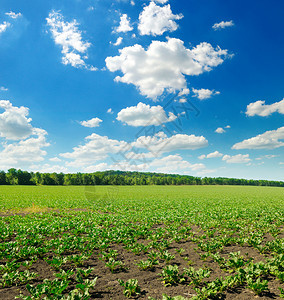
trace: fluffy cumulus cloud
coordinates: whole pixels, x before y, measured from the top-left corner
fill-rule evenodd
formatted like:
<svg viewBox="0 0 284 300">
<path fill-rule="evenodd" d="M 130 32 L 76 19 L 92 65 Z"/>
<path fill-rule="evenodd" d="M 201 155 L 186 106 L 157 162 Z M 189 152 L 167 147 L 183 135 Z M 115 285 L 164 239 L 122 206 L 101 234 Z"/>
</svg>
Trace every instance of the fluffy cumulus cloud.
<svg viewBox="0 0 284 300">
<path fill-rule="evenodd" d="M 222 127 L 218 127 L 215 131 L 216 133 L 221 134 L 226 132 Z"/>
<path fill-rule="evenodd" d="M 140 90 L 141 94 L 154 99 L 162 94 L 165 90 L 172 91 L 186 89 L 186 80 L 184 75 L 198 75 L 211 70 L 215 67 L 223 63 L 224 59 L 228 55 L 227 50 L 223 50 L 218 47 L 214 49 L 211 44 L 204 42 L 191 49 L 187 49 L 184 44 L 180 39 L 172 38 L 168 38 L 167 42 L 153 41 L 146 51 L 142 46 L 137 44 L 133 46 L 123 48 L 119 50 L 120 56 L 110 57 L 106 57 L 106 66 L 112 72 L 119 71 L 123 72 L 123 76 L 116 76 L 115 81 L 129 84 L 133 84 Z"/>
<path fill-rule="evenodd" d="M 160 132 L 151 137 L 142 136 L 130 143 L 122 141 L 111 139 L 106 136 L 101 136 L 94 133 L 86 138 L 86 143 L 73 148 L 73 151 L 65 153 L 61 153 L 60 157 L 67 159 L 66 166 L 69 167 L 82 168 L 86 171 L 88 167 L 95 169 L 99 164 L 107 162 L 107 159 L 113 161 L 113 164 L 101 165 L 108 169 L 133 170 L 145 170 L 150 164 L 152 160 L 160 156 L 164 153 L 179 150 L 192 150 L 208 146 L 208 141 L 202 136 L 179 134 L 169 137 L 167 137 L 164 133 Z M 191 170 L 196 170 L 203 167 L 199 164 L 189 166 Z"/>
<path fill-rule="evenodd" d="M 125 123 L 131 126 L 136 126 L 134 127 L 140 126 L 161 125 L 161 124 L 173 121 L 177 118 L 174 114 L 170 112 L 168 117 L 166 114 L 162 106 L 158 105 L 159 106 L 151 106 L 140 102 L 135 106 L 125 108 L 120 111 L 117 116 L 117 120 Z"/>
<path fill-rule="evenodd" d="M 0 89 L 0 91 L 8 91 L 8 88 L 7 88 L 3 86 L 1 86 Z"/>
<path fill-rule="evenodd" d="M 261 101 L 261 100 L 251 103 L 247 106 L 246 115 L 251 116 L 255 116 L 255 115 L 264 117 L 267 116 L 271 115 L 272 113 L 277 112 L 281 114 L 284 114 L 284 98 L 282 101 L 276 102 L 272 104 L 268 105 L 265 104 L 265 101 Z"/>
<path fill-rule="evenodd" d="M 119 26 L 114 30 L 119 33 L 121 32 L 125 33 L 126 32 L 132 31 L 133 29 L 133 28 L 130 24 L 130 20 L 127 15 L 128 14 L 123 14 L 120 18 L 120 22 Z"/>
<path fill-rule="evenodd" d="M 179 93 L 178 96 L 181 96 L 190 94 L 190 90 L 187 88 L 182 89 Z"/>
<path fill-rule="evenodd" d="M 80 124 L 85 127 L 93 128 L 95 127 L 99 127 L 101 122 L 102 122 L 102 120 L 96 117 L 86 121 L 81 121 Z"/>
<path fill-rule="evenodd" d="M 171 155 L 161 158 L 153 160 L 148 166 L 148 168 L 151 168 L 158 172 L 167 173 L 174 173 L 179 172 L 179 173 L 183 170 L 190 170 L 195 171 L 206 168 L 203 164 L 192 164 L 185 160 L 180 156 L 180 155 L 176 154 L 175 155 Z"/>
<path fill-rule="evenodd" d="M 207 158 L 214 158 L 221 157 L 224 155 L 218 151 L 214 151 L 216 152 L 209 153 L 207 156 Z"/>
<path fill-rule="evenodd" d="M 175 31 L 178 27 L 177 23 L 174 21 L 183 18 L 182 14 L 177 15 L 173 14 L 170 5 L 167 5 L 162 7 L 157 5 L 153 2 L 149 2 L 151 3 L 143 9 L 139 16 L 139 20 L 138 29 L 141 35 L 154 35 L 152 36 L 161 35 L 167 31 Z"/>
<path fill-rule="evenodd" d="M 202 160 L 202 159 L 209 158 L 216 158 L 221 157 L 224 155 L 218 151 L 214 151 L 216 152 L 209 153 L 208 155 L 204 155 L 204 154 L 199 156 L 198 158 Z"/>
<path fill-rule="evenodd" d="M 217 151 L 216 151 L 214 152 L 213 152 L 207 155 L 207 158 L 213 158 L 222 157 L 223 155 L 223 154 Z"/>
<path fill-rule="evenodd" d="M 48 153 L 41 148 L 47 147 L 50 145 L 46 140 L 47 132 L 42 129 L 34 128 L 32 136 L 30 138 L 16 142 L 8 144 L 7 143 L 3 144 L 3 149 L 0 153 L 0 169 L 7 169 L 12 167 L 16 167 L 27 168 L 31 163 L 40 162 L 44 160 L 44 156 Z"/>
<path fill-rule="evenodd" d="M 86 52 L 91 45 L 88 41 L 83 41 L 82 37 L 82 33 L 78 27 L 79 23 L 75 19 L 70 22 L 65 21 L 63 16 L 60 12 L 52 11 L 46 19 L 47 20 L 47 24 L 54 40 L 55 44 L 59 45 L 62 49 L 62 63 L 65 65 L 70 65 L 76 68 L 85 68 L 91 70 L 97 70 L 93 66 L 87 65 L 85 61 L 88 57 Z"/>
<path fill-rule="evenodd" d="M 23 106 L 19 107 L 13 106 L 11 102 L 7 100 L 0 100 L 0 111 L 4 109 L 4 112 L 0 114 L 0 136 L 9 140 L 16 140 L 25 139 L 33 133 L 33 128 L 30 123 L 32 119 L 28 118 L 29 112 L 28 108 Z"/>
<path fill-rule="evenodd" d="M 10 23 L 5 21 L 5 23 L 4 21 L 1 25 L 0 23 L 0 34 L 6 31 L 9 26 L 11 26 L 11 24 Z"/>
<path fill-rule="evenodd" d="M 214 95 L 221 94 L 219 93 L 221 92 L 207 89 L 197 89 L 193 88 L 192 90 L 194 94 L 193 98 L 194 97 L 197 97 L 198 99 L 203 100 L 210 98 Z"/>
<path fill-rule="evenodd" d="M 230 21 L 222 21 L 218 23 L 216 23 L 211 27 L 215 30 L 225 29 L 223 28 L 225 28 L 234 26 L 234 22 L 232 20 Z"/>
<path fill-rule="evenodd" d="M 40 162 L 44 160 L 44 157 L 47 153 L 42 148 L 50 146 L 46 139 L 47 132 L 45 130 L 33 127 L 31 124 L 32 119 L 28 117 L 29 113 L 29 109 L 23 106 L 19 107 L 14 106 L 9 100 L 0 100 L 0 111 L 3 110 L 4 112 L 0 114 L 0 137 L 6 140 L 2 141 L 2 148 L 0 152 L 0 169 L 7 169 L 12 167 L 25 168 L 27 169 L 30 164 L 36 162 Z"/>
<path fill-rule="evenodd" d="M 118 46 L 122 43 L 123 39 L 122 37 L 118 37 L 115 43 L 111 43 L 115 46 Z"/>
<path fill-rule="evenodd" d="M 22 15 L 19 11 L 19 13 L 12 12 L 14 11 L 11 11 L 4 14 L 6 15 L 13 19 L 16 19 L 22 16 Z"/>
<path fill-rule="evenodd" d="M 224 155 L 222 159 L 223 160 L 227 162 L 228 163 L 247 163 L 251 161 L 250 157 L 249 159 L 249 154 L 243 154 L 245 155 L 239 154 L 232 156 L 228 155 Z"/>
<path fill-rule="evenodd" d="M 90 165 L 97 161 L 102 160 L 108 157 L 108 154 L 114 154 L 129 148 L 127 142 L 110 139 L 106 136 L 101 136 L 97 134 L 93 133 L 92 135 L 86 137 L 86 143 L 83 145 L 79 145 L 78 147 L 74 147 L 72 152 L 66 153 L 61 153 L 60 156 L 67 159 L 71 159 L 72 161 L 67 163 L 68 166 L 80 167 Z"/>
<path fill-rule="evenodd" d="M 42 129 L 33 127 L 31 124 L 32 119 L 28 117 L 29 113 L 29 109 L 23 106 L 19 107 L 15 106 L 8 100 L 0 100 L 0 111 L 3 110 L 4 112 L 0 114 L 0 136 L 2 139 L 0 154 L 0 169 L 8 169 L 12 167 L 19 168 L 23 168 L 27 169 L 31 163 L 40 162 L 44 160 L 44 156 L 48 153 L 41 148 L 47 147 L 50 145 L 46 140 L 47 132 Z"/>
<path fill-rule="evenodd" d="M 206 138 L 202 136 L 189 135 L 185 134 L 178 134 L 168 137 L 164 132 L 160 132 L 152 136 L 140 136 L 136 141 L 131 144 L 138 148 L 144 148 L 148 150 L 157 156 L 163 153 L 168 152 L 180 150 L 193 150 L 201 148 L 208 146 L 208 142 Z"/>
<path fill-rule="evenodd" d="M 280 141 L 284 139 L 284 127 L 281 127 L 276 130 L 267 131 L 263 133 L 251 138 L 235 144 L 233 145 L 232 149 L 273 149 L 277 148 L 282 147 L 284 146 L 284 141 Z"/>
</svg>

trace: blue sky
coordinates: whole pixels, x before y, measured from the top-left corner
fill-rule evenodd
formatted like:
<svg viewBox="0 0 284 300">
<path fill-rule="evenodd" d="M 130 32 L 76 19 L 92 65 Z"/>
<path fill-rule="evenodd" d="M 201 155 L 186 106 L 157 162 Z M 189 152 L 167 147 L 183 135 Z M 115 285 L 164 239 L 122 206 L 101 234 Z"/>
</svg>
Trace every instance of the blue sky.
<svg viewBox="0 0 284 300">
<path fill-rule="evenodd" d="M 41 1 L 25 1 L 1 0 L 0 8 L 0 169 L 6 170 L 12 167 L 33 171 L 52 172 L 89 172 L 112 169 L 166 172 L 202 176 L 283 180 L 284 168 L 284 127 L 283 71 L 284 67 L 283 14 L 284 4 L 280 1 L 217 1 L 213 0 L 193 1 L 160 0 L 152 1 L 130 0 L 110 1 L 91 0 Z"/>
</svg>

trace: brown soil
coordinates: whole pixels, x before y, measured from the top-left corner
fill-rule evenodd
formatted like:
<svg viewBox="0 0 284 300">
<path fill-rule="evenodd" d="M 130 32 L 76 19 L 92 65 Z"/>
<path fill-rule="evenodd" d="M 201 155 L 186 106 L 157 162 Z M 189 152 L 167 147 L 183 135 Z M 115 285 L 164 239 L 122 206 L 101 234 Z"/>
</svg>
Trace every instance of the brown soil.
<svg viewBox="0 0 284 300">
<path fill-rule="evenodd" d="M 99 259 L 99 252 L 95 250 L 91 257 L 80 268 L 94 267 L 94 271 L 90 274 L 89 279 L 98 278 L 94 290 L 91 290 L 91 299 L 111 299 L 115 300 L 126 299 L 123 293 L 123 289 L 119 284 L 117 279 L 121 279 L 125 280 L 132 279 L 137 279 L 142 293 L 135 299 L 146 299 L 150 296 L 154 298 L 161 299 L 163 293 L 173 297 L 179 295 L 189 298 L 197 294 L 191 285 L 187 282 L 173 286 L 169 286 L 165 287 L 162 282 L 160 274 L 162 270 L 166 265 L 165 261 L 161 260 L 159 265 L 152 271 L 142 271 L 138 268 L 137 263 L 148 258 L 146 254 L 136 255 L 126 250 L 120 245 L 114 244 L 110 248 L 118 251 L 119 254 L 117 258 L 125 263 L 126 270 L 115 273 L 111 273 L 109 269 L 105 266 L 105 262 Z M 231 275 L 220 269 L 219 265 L 210 258 L 203 260 L 200 257 L 201 250 L 196 250 L 197 245 L 189 241 L 178 243 L 172 243 L 168 251 L 176 256 L 169 264 L 179 266 L 180 274 L 184 269 L 192 265 L 195 269 L 207 267 L 212 271 L 210 277 L 204 281 L 211 281 L 217 278 Z M 279 294 L 279 287 L 283 287 L 279 281 L 269 277 L 269 293 L 257 296 L 247 288 L 243 287 L 225 292 L 221 299 L 237 299 L 241 300 L 258 299 L 280 299 Z M 38 276 L 31 284 L 35 285 L 41 283 L 45 278 L 54 280 L 56 271 L 44 259 L 40 259 L 33 264 L 29 270 L 38 273 Z M 265 256 L 261 254 L 255 249 L 251 247 L 234 246 L 225 247 L 221 252 L 222 257 L 227 257 L 230 252 L 235 252 L 239 251 L 246 259 L 251 257 L 256 262 L 261 261 L 265 261 Z M 7 300 L 13 299 L 20 294 L 29 295 L 24 285 L 0 289 L 0 299 Z M 61 268 L 66 270 L 77 268 L 73 265 L 67 263 Z M 67 292 L 75 288 L 76 284 L 75 280 L 71 278 L 71 284 L 70 288 Z M 181 248 L 185 250 L 181 255 L 175 251 Z M 194 231 L 202 234 L 199 228 L 195 226 Z M 139 240 L 140 243 L 146 244 L 146 240 Z M 20 272 L 25 269 L 21 267 Z"/>
</svg>

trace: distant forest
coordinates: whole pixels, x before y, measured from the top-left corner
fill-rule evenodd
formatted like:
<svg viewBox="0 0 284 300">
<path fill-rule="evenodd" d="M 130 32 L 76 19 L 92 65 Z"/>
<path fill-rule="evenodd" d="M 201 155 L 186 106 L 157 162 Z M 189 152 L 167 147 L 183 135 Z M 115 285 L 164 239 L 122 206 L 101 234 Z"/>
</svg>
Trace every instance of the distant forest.
<svg viewBox="0 0 284 300">
<path fill-rule="evenodd" d="M 205 177 L 204 178 L 185 175 L 142 172 L 118 171 L 108 171 L 89 173 L 74 173 L 70 174 L 56 173 L 36 173 L 19 170 L 13 168 L 5 172 L 0 170 L 0 185 L 240 185 L 263 186 L 271 186 L 284 187 L 284 182 L 280 181 L 260 180 L 228 178 L 219 177 L 215 178 Z"/>
</svg>

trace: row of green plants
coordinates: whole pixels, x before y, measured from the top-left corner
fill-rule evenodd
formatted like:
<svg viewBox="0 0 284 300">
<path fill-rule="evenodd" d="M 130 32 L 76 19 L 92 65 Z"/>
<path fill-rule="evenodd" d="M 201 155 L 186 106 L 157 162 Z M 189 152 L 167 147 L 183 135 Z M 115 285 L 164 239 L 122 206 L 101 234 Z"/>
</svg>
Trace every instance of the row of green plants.
<svg viewBox="0 0 284 300">
<path fill-rule="evenodd" d="M 187 286 L 192 293 L 191 299 L 207 299 L 218 297 L 235 288 L 250 289 L 256 295 L 264 295 L 269 292 L 269 280 L 279 283 L 278 297 L 283 297 L 284 269 L 284 244 L 283 231 L 284 211 L 281 206 L 263 205 L 257 203 L 241 204 L 236 201 L 230 202 L 222 201 L 190 203 L 185 199 L 174 201 L 170 199 L 153 199 L 146 202 L 131 200 L 119 200 L 115 201 L 99 199 L 94 209 L 85 211 L 60 211 L 47 213 L 9 216 L 0 218 L 0 290 L 16 286 L 21 287 L 22 293 L 17 296 L 26 299 L 88 299 L 100 291 L 100 279 L 98 269 L 89 266 L 90 261 L 100 261 L 104 266 L 106 271 L 116 276 L 122 292 L 127 297 L 138 297 L 143 294 L 143 284 L 138 282 L 139 278 L 124 280 L 120 279 L 121 274 L 125 275 L 130 267 L 139 272 L 154 272 L 160 285 L 166 288 L 180 285 Z M 55 278 L 40 278 L 35 270 L 38 263 L 44 261 L 53 271 Z M 192 245 L 192 249 L 199 258 L 203 267 L 197 267 L 191 260 L 194 254 L 188 250 L 188 245 Z M 225 275 L 216 277 L 214 270 L 207 266 L 209 262 L 214 262 Z M 136 258 L 131 265 L 125 261 L 122 254 L 127 252 L 132 253 Z M 253 256 L 246 252 L 248 248 L 262 258 L 260 262 L 256 262 Z M 185 261 L 186 268 L 179 267 L 176 262 L 181 259 Z M 180 299 L 164 295 L 162 299 Z M 239 251 L 228 252 L 232 247 Z"/>
</svg>

